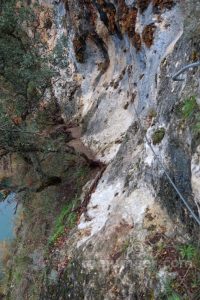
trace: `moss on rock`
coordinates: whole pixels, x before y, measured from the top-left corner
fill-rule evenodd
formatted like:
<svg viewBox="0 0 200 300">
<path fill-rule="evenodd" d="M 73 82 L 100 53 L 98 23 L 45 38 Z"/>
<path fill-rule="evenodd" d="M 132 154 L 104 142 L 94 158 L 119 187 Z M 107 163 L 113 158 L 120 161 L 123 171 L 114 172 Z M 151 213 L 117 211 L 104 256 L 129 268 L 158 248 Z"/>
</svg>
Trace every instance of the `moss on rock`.
<svg viewBox="0 0 200 300">
<path fill-rule="evenodd" d="M 165 135 L 165 130 L 164 128 L 160 128 L 158 129 L 154 132 L 152 136 L 152 140 L 154 145 L 159 144 L 161 142 Z"/>
</svg>

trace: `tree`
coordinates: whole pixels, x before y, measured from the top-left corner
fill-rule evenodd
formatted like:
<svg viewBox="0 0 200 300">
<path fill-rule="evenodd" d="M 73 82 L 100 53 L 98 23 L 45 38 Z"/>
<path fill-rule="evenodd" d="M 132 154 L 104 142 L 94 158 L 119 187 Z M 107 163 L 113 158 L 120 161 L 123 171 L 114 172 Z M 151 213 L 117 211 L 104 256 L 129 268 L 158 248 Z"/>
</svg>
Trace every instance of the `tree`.
<svg viewBox="0 0 200 300">
<path fill-rule="evenodd" d="M 50 105 L 49 114 L 47 112 L 48 108 L 42 111 L 40 105 L 47 87 L 50 87 L 50 80 L 53 73 L 49 67 L 49 57 L 45 55 L 45 45 L 41 41 L 39 33 L 34 33 L 34 24 L 38 23 L 36 12 L 39 7 L 30 7 L 24 1 L 10 0 L 0 0 L 0 156 L 10 153 L 16 152 L 33 167 L 41 181 L 41 187 L 55 182 L 59 182 L 59 178 L 51 177 L 47 177 L 40 164 L 41 157 L 40 153 L 59 151 L 58 142 L 55 146 L 50 135 L 44 136 L 40 130 L 40 126 L 37 121 L 42 117 L 47 118 L 56 113 L 58 109 L 56 102 L 52 100 Z M 32 30 L 31 37 L 28 33 L 28 28 Z"/>
<path fill-rule="evenodd" d="M 23 132 L 27 132 L 27 122 L 30 125 L 33 115 L 37 112 L 39 103 L 46 89 L 50 84 L 52 73 L 48 66 L 48 58 L 41 55 L 45 46 L 41 42 L 39 35 L 34 35 L 31 39 L 24 28 L 30 27 L 37 18 L 33 9 L 23 3 L 25 1 L 7 0 L 0 0 L 0 129 L 1 133 L 0 142 L 0 147 L 10 151 L 16 148 L 19 150 L 19 145 L 23 143 L 19 140 L 23 139 Z"/>
</svg>

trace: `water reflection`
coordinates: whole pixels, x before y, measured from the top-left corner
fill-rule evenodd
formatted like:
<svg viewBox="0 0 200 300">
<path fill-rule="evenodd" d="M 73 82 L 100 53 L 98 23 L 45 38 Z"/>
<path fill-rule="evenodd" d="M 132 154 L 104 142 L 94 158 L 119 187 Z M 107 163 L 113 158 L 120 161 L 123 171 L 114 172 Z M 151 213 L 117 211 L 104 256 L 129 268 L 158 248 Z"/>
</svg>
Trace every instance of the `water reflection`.
<svg viewBox="0 0 200 300">
<path fill-rule="evenodd" d="M 0 242 L 14 238 L 13 237 L 13 227 L 14 213 L 15 203 L 14 199 L 15 197 L 15 193 L 11 193 L 3 202 L 0 202 Z"/>
<path fill-rule="evenodd" d="M 8 250 L 9 241 L 11 241 L 14 235 L 13 229 L 14 225 L 14 220 L 15 200 L 15 193 L 11 193 L 3 202 L 0 202 L 0 280 L 4 277 L 4 272 L 2 264 L 3 257 L 4 257 Z M 1 300 L 1 296 L 0 294 L 0 298 Z"/>
</svg>

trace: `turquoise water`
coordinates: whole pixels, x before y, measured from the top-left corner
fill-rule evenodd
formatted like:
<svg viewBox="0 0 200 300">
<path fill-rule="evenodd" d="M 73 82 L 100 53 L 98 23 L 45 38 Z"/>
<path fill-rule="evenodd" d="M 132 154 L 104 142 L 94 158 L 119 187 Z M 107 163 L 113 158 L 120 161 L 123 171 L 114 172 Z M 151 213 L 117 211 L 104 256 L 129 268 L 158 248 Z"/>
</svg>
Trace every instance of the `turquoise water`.
<svg viewBox="0 0 200 300">
<path fill-rule="evenodd" d="M 14 234 L 13 235 L 14 219 L 14 212 L 15 204 L 14 199 L 15 195 L 16 194 L 12 193 L 2 202 L 0 202 L 0 242 L 7 240 L 12 239 Z"/>
<path fill-rule="evenodd" d="M 1 264 L 2 255 L 4 251 L 4 244 L 5 246 L 8 241 L 11 241 L 14 236 L 14 231 L 13 233 L 14 225 L 14 219 L 15 199 L 15 195 L 16 194 L 12 193 L 2 202 L 0 202 L 0 279 L 1 281 L 4 276 L 4 270 Z"/>
</svg>

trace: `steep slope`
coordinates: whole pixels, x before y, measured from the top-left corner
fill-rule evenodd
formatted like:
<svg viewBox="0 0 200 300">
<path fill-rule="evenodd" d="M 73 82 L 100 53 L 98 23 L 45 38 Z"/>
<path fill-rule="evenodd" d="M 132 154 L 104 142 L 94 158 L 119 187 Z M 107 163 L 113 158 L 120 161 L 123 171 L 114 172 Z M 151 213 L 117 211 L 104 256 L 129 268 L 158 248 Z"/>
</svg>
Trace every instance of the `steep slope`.
<svg viewBox="0 0 200 300">
<path fill-rule="evenodd" d="M 105 298 L 135 297 L 140 291 L 134 292 L 138 280 L 131 282 L 129 277 L 138 275 L 140 283 L 147 280 L 147 285 L 151 286 L 141 270 L 145 268 L 145 257 L 148 252 L 144 245 L 149 233 L 147 229 L 172 235 L 174 225 L 169 219 L 168 214 L 176 221 L 180 218 L 193 231 L 195 223 L 169 183 L 160 165 L 154 156 L 144 137 L 145 132 L 155 152 L 165 164 L 167 170 L 184 197 L 188 200 L 196 214 L 198 209 L 194 202 L 192 186 L 196 180 L 191 180 L 191 157 L 195 150 L 197 142 L 186 124 L 182 125 L 181 117 L 177 116 L 176 107 L 187 98 L 193 95 L 197 95 L 198 75 L 189 73 L 185 81 L 176 83 L 171 80 L 173 73 L 192 59 L 192 53 L 199 53 L 193 35 L 199 27 L 197 20 L 191 22 L 186 7 L 191 11 L 197 10 L 196 2 L 182 4 L 171 1 L 153 1 L 147 5 L 147 1 L 128 2 L 120 1 L 109 3 L 104 1 L 84 2 L 67 1 L 67 3 L 59 3 L 57 7 L 58 17 L 66 18 L 66 34 L 68 41 L 69 81 L 66 85 L 66 74 L 58 80 L 54 87 L 56 94 L 62 86 L 64 95 L 59 93 L 58 100 L 63 103 L 63 112 L 66 118 L 71 120 L 71 110 L 73 117 L 83 124 L 82 141 L 96 153 L 96 157 L 108 165 L 90 199 L 87 210 L 80 218 L 77 231 L 72 237 L 77 236 L 72 248 L 76 247 L 81 266 L 88 275 L 95 269 L 98 274 L 94 284 L 103 281 L 109 276 L 119 280 L 116 289 L 120 294 L 113 292 L 113 285 L 92 288 L 93 276 L 82 290 L 86 298 L 103 296 L 91 295 L 97 290 L 101 289 Z M 116 267 L 112 264 L 120 257 L 123 244 L 130 239 L 134 239 L 133 244 L 140 244 L 136 259 L 128 261 L 128 267 L 120 258 Z M 85 281 L 70 289 L 71 297 L 78 299 L 79 285 L 84 285 Z M 131 242 L 125 260 L 134 255 L 134 246 Z M 76 92 L 65 96 L 76 84 Z M 144 129 L 142 131 L 138 120 L 138 116 Z M 199 198 L 196 187 L 195 199 Z M 159 137 L 160 128 L 163 135 Z M 132 275 L 130 269 L 135 269 Z"/>
<path fill-rule="evenodd" d="M 31 296 L 31 291 L 22 288 L 24 295 L 14 289 L 9 299 L 31 299 L 165 299 L 173 293 L 165 290 L 167 282 L 173 281 L 173 289 L 183 300 L 198 293 L 198 285 L 192 288 L 193 274 L 198 277 L 195 264 L 187 274 L 188 266 L 186 262 L 181 266 L 177 263 L 183 257 L 177 247 L 184 243 L 188 244 L 191 237 L 195 239 L 199 236 L 199 226 L 181 200 L 167 178 L 164 168 L 197 217 L 200 200 L 199 170 L 199 69 L 193 69 L 184 74 L 184 81 L 173 82 L 172 75 L 184 65 L 199 59 L 199 24 L 200 6 L 198 1 L 147 0 L 129 1 L 121 0 L 117 1 L 95 1 L 69 0 L 67 1 L 41 1 L 52 13 L 52 24 L 44 35 L 50 50 L 54 49 L 54 68 L 57 72 L 52 81 L 52 93 L 59 103 L 64 121 L 71 131 L 74 138 L 69 142 L 69 146 L 99 165 L 96 170 L 88 173 L 90 180 L 81 183 L 82 195 L 82 202 L 78 208 L 78 220 L 71 230 L 66 223 L 66 230 L 50 246 L 44 256 L 43 280 L 37 296 Z M 193 101 L 194 107 L 187 114 L 187 106 Z M 65 187 L 66 195 L 72 193 Z M 59 192 L 54 190 L 53 195 Z"/>
</svg>

